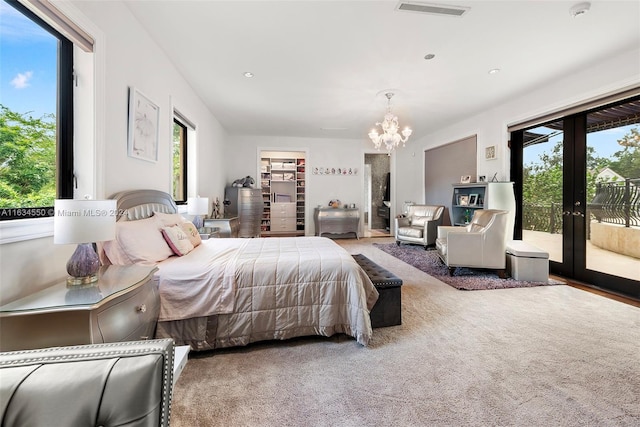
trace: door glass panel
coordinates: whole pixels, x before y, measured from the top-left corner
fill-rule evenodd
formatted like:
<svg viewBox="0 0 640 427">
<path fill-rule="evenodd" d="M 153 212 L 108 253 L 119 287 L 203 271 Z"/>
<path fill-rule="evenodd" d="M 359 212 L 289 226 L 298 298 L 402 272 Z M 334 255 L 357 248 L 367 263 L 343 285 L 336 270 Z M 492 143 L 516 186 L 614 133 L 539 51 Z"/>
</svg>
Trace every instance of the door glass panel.
<svg viewBox="0 0 640 427">
<path fill-rule="evenodd" d="M 620 120 L 619 113 L 630 105 L 622 105 L 617 109 L 616 120 L 611 120 L 604 110 L 587 115 L 587 174 L 586 269 L 636 280 L 640 278 L 640 127 L 637 113 L 633 119 Z"/>
<path fill-rule="evenodd" d="M 524 131 L 523 168 L 523 198 L 522 221 L 522 240 L 547 251 L 550 261 L 563 262 L 562 208 L 563 182 L 563 120 Z"/>
</svg>

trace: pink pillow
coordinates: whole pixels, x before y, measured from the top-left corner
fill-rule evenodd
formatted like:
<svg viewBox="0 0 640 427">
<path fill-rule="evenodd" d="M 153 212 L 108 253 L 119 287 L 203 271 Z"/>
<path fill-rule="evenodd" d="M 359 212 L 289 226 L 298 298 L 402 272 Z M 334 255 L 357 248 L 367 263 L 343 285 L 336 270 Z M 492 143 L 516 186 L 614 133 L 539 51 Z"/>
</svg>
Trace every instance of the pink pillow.
<svg viewBox="0 0 640 427">
<path fill-rule="evenodd" d="M 116 225 L 116 240 L 105 246 L 105 251 L 112 263 L 125 264 L 128 258 L 129 263 L 151 262 L 153 263 L 162 261 L 173 255 L 172 250 L 165 241 L 160 230 L 160 226 L 158 221 L 154 216 L 146 219 L 131 221 L 119 221 Z"/>
<path fill-rule="evenodd" d="M 173 214 L 166 213 L 160 212 L 154 212 L 153 216 L 157 219 L 162 227 L 166 227 L 171 226 L 182 223 L 187 221 L 183 216 L 177 213 Z"/>
<path fill-rule="evenodd" d="M 200 235 L 195 225 L 191 222 L 187 221 L 180 224 L 179 225 L 183 231 L 187 234 L 192 245 L 196 247 L 201 244 L 202 240 Z"/>
<path fill-rule="evenodd" d="M 176 255 L 181 256 L 185 255 L 195 248 L 194 247 L 190 240 L 189 236 L 185 233 L 179 225 L 175 225 L 168 227 L 162 227 L 162 234 L 165 240 L 169 246 Z"/>
</svg>

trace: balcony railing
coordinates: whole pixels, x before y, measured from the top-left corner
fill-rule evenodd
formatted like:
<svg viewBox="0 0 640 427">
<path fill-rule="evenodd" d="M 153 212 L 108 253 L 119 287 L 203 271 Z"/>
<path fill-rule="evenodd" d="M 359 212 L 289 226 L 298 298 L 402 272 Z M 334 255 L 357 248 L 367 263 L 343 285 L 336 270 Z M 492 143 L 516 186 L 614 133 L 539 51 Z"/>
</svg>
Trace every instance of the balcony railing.
<svg viewBox="0 0 640 427">
<path fill-rule="evenodd" d="M 594 199 L 587 205 L 593 217 L 599 222 L 624 225 L 625 227 L 636 226 L 640 226 L 640 179 L 626 179 L 622 181 L 599 183 L 596 186 L 596 193 Z"/>
<path fill-rule="evenodd" d="M 596 193 L 593 199 L 587 206 L 587 218 L 603 223 L 618 224 L 627 227 L 640 227 L 640 179 L 625 179 L 625 181 L 601 183 L 596 184 Z M 562 206 L 559 202 L 544 206 L 528 204 L 524 203 L 523 208 L 523 230 L 541 231 L 553 234 L 562 233 Z M 589 236 L 589 225 L 591 221 L 587 221 L 587 236 Z"/>
</svg>

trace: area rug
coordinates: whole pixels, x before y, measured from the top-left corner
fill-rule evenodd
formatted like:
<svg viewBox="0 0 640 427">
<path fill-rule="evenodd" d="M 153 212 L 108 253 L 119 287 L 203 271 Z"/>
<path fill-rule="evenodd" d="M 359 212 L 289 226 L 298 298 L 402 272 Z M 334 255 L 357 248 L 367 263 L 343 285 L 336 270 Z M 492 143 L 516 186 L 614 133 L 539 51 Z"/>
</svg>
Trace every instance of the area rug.
<svg viewBox="0 0 640 427">
<path fill-rule="evenodd" d="M 448 268 L 442 263 L 435 250 L 426 250 L 421 246 L 403 244 L 399 246 L 395 243 L 382 244 L 373 242 L 373 246 L 459 290 L 484 290 L 556 285 L 564 284 L 564 282 L 551 279 L 545 282 L 518 281 L 512 278 L 500 279 L 495 271 L 488 270 L 457 267 L 453 277 L 449 275 Z"/>
</svg>

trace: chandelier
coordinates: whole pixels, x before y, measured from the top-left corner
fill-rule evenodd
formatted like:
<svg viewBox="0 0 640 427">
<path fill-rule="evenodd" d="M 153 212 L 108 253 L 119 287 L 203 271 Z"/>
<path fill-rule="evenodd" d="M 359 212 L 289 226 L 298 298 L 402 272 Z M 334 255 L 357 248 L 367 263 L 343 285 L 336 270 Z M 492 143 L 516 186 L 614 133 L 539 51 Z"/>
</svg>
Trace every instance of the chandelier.
<svg viewBox="0 0 640 427">
<path fill-rule="evenodd" d="M 412 133 L 411 129 L 407 127 L 401 131 L 402 137 L 398 132 L 399 126 L 398 121 L 398 117 L 391 112 L 391 99 L 395 94 L 390 92 L 385 94 L 388 100 L 387 112 L 382 123 L 378 122 L 377 121 L 376 126 L 381 126 L 384 134 L 379 134 L 376 128 L 371 130 L 368 135 L 372 141 L 376 149 L 379 151 L 383 144 L 389 156 L 390 156 L 392 151 L 402 142 L 403 146 L 404 147 L 407 140 Z"/>
</svg>

